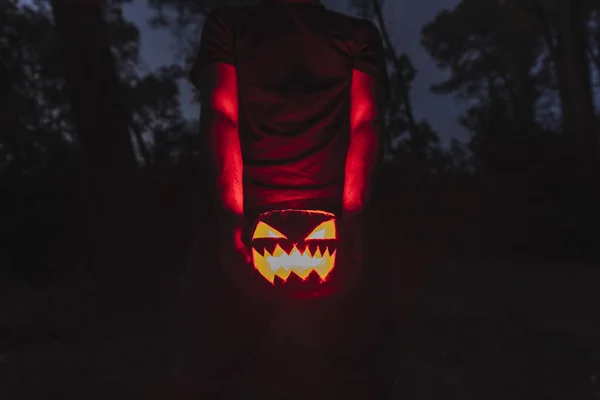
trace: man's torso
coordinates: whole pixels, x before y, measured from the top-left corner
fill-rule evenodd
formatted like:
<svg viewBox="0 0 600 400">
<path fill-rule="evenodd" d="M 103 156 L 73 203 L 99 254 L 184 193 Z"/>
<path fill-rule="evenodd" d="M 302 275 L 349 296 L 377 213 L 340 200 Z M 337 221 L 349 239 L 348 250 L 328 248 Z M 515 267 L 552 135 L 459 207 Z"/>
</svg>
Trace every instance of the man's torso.
<svg viewBox="0 0 600 400">
<path fill-rule="evenodd" d="M 300 203 L 322 198 L 324 202 L 341 202 L 346 156 L 349 140 L 349 123 L 350 93 L 356 37 L 364 21 L 327 10 L 319 1 L 290 1 L 266 0 L 259 6 L 239 8 L 226 8 L 218 11 L 231 29 L 232 54 L 237 72 L 239 107 L 239 129 L 244 165 L 244 197 L 247 208 L 286 202 Z"/>
</svg>

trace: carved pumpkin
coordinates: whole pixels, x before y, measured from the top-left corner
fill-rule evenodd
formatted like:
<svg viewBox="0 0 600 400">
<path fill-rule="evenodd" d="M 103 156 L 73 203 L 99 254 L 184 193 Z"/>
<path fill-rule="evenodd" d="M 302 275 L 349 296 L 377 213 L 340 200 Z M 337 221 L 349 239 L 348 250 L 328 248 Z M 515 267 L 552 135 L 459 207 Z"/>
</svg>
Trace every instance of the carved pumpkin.
<svg viewBox="0 0 600 400">
<path fill-rule="evenodd" d="M 336 258 L 338 238 L 336 216 L 329 212 L 314 210 L 276 210 L 260 214 L 256 219 L 252 233 L 251 249 L 253 265 L 262 277 L 273 285 L 293 296 L 314 296 L 324 294 L 327 290 L 325 285 L 329 280 L 336 266 Z"/>
</svg>

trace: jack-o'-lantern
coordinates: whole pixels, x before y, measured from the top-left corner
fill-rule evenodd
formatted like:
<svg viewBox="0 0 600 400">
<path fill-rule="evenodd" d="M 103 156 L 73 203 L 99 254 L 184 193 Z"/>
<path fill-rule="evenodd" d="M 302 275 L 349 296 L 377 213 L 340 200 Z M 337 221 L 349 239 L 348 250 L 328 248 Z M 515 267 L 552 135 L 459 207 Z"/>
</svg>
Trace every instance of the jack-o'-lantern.
<svg viewBox="0 0 600 400">
<path fill-rule="evenodd" d="M 315 210 L 275 210 L 258 215 L 252 231 L 251 249 L 253 265 L 262 277 L 280 290 L 292 296 L 318 296 L 327 292 L 327 284 L 335 269 L 338 239 L 336 215 L 328 212 Z"/>
</svg>

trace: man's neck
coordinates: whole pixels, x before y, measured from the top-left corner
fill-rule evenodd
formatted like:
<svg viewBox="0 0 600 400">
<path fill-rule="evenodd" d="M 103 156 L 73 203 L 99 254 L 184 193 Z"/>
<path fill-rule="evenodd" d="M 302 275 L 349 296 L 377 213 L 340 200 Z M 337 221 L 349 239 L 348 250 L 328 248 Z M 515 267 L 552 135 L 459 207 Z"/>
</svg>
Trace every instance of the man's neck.
<svg viewBox="0 0 600 400">
<path fill-rule="evenodd" d="M 315 3 L 319 4 L 321 3 L 320 0 L 266 0 L 266 2 L 270 2 L 289 3 Z"/>
</svg>

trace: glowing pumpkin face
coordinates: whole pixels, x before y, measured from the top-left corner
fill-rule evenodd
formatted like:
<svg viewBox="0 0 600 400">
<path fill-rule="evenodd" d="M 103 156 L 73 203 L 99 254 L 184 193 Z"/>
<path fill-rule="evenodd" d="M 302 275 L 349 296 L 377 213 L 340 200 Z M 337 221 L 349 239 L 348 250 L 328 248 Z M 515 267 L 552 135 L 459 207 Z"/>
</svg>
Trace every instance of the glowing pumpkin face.
<svg viewBox="0 0 600 400">
<path fill-rule="evenodd" d="M 324 211 L 306 210 L 276 210 L 259 215 L 255 223 L 252 236 L 252 258 L 254 266 L 265 279 L 275 286 L 294 286 L 297 291 L 309 291 L 324 283 L 331 274 L 335 267 L 338 235 L 337 234 L 337 223 L 335 215 Z"/>
</svg>

